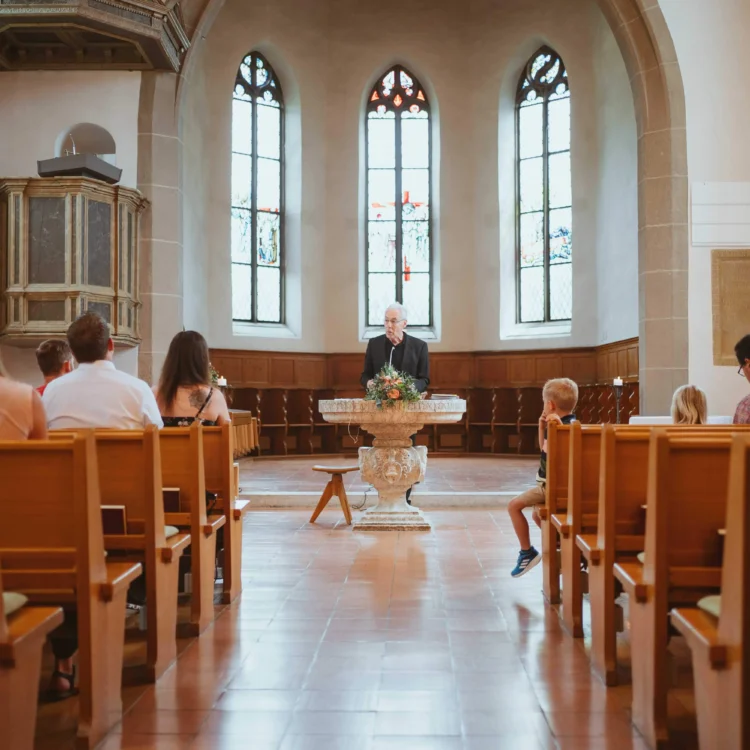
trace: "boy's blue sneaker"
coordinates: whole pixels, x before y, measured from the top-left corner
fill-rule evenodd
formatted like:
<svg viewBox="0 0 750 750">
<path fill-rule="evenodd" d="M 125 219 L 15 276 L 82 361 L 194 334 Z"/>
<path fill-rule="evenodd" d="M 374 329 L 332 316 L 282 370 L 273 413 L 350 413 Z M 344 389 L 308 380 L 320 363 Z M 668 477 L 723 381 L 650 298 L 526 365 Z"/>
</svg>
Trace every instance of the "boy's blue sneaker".
<svg viewBox="0 0 750 750">
<path fill-rule="evenodd" d="M 511 576 L 515 578 L 522 576 L 540 562 L 541 556 L 539 552 L 533 546 L 526 550 L 520 551 L 516 566 L 511 573 Z"/>
</svg>

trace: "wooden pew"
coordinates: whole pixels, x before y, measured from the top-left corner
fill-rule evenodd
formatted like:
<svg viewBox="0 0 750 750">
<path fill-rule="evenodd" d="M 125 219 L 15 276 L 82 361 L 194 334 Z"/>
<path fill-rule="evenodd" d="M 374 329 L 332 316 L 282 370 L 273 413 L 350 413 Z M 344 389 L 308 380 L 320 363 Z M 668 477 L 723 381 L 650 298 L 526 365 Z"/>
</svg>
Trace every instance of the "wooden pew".
<svg viewBox="0 0 750 750">
<path fill-rule="evenodd" d="M 619 586 L 613 574 L 613 567 L 616 562 L 635 562 L 637 554 L 644 549 L 646 515 L 641 505 L 646 503 L 649 443 L 652 428 L 648 426 L 604 425 L 602 430 L 600 454 L 598 504 L 596 527 L 577 535 L 576 544 L 588 562 L 588 578 L 591 619 L 591 647 L 590 652 L 593 669 L 607 685 L 617 684 L 616 635 L 622 617 L 615 603 Z M 661 428 L 674 435 L 730 435 L 732 431 L 746 427 L 730 426 L 670 426 Z"/>
<path fill-rule="evenodd" d="M 186 630 L 189 635 L 199 635 L 214 619 L 214 591 L 217 531 L 227 522 L 224 513 L 207 515 L 205 492 L 206 488 L 202 424 L 196 422 L 190 428 L 165 428 L 159 432 L 162 466 L 162 477 L 164 486 L 179 489 L 181 509 L 179 513 L 165 513 L 166 523 L 189 531 L 191 536 L 192 593 L 190 625 Z"/>
<path fill-rule="evenodd" d="M 617 585 L 613 569 L 616 562 L 635 561 L 636 554 L 644 550 L 645 528 L 645 513 L 641 506 L 646 502 L 649 442 L 651 431 L 647 428 L 617 428 L 613 425 L 603 425 L 600 446 L 600 462 L 598 476 L 597 522 L 595 531 L 590 529 L 577 535 L 576 544 L 588 562 L 590 607 L 591 611 L 591 660 L 594 671 L 609 685 L 617 684 L 616 639 L 618 616 L 615 602 Z"/>
<path fill-rule="evenodd" d="M 147 655 L 146 676 L 150 682 L 156 681 L 177 658 L 176 634 L 179 573 L 179 559 L 192 540 L 189 533 L 178 533 L 166 538 L 161 461 L 158 430 L 153 425 L 144 430 L 96 430 L 96 440 L 101 502 L 105 505 L 125 506 L 127 528 L 125 534 L 104 534 L 104 545 L 107 550 L 128 553 L 144 564 L 146 583 Z M 53 432 L 49 435 L 53 440 L 71 433 Z"/>
<path fill-rule="evenodd" d="M 47 635 L 63 622 L 63 610 L 59 607 L 35 607 L 23 606 L 12 614 L 6 612 L 3 600 L 3 582 L 0 574 L 0 734 L 4 746 L 16 750 L 33 750 L 37 715 L 37 697 L 41 669 L 42 651 Z"/>
<path fill-rule="evenodd" d="M 550 604 L 560 604 L 560 562 L 557 552 L 558 547 L 559 531 L 566 522 L 569 462 L 570 426 L 561 426 L 554 422 L 548 427 L 547 442 L 546 503 L 539 511 L 541 522 L 543 580 L 543 594 Z"/>
<path fill-rule="evenodd" d="M 127 589 L 143 568 L 139 563 L 105 563 L 95 439 L 90 431 L 70 440 L 9 442 L 0 443 L 0 559 L 5 585 L 28 596 L 32 603 L 61 605 L 76 610 L 78 622 L 78 682 L 79 690 L 78 744 L 92 749 L 122 717 L 121 683 Z"/>
<path fill-rule="evenodd" d="M 578 535 L 596 530 L 598 508 L 601 425 L 582 425 L 579 421 L 570 425 L 569 439 L 568 500 L 565 521 L 559 526 L 560 536 L 562 580 L 562 617 L 564 628 L 575 637 L 583 637 L 583 588 L 581 565 L 582 554 L 576 542 Z"/>
<path fill-rule="evenodd" d="M 208 491 L 218 494 L 219 498 L 216 510 L 221 510 L 226 519 L 224 530 L 223 602 L 228 604 L 242 592 L 241 574 L 243 513 L 249 508 L 249 502 L 237 498 L 237 489 L 233 460 L 233 431 L 229 425 L 213 427 L 203 427 L 203 454 L 205 466 L 205 484 Z"/>
<path fill-rule="evenodd" d="M 734 436 L 731 453 L 721 584 L 721 606 L 718 618 L 701 609 L 672 609 L 671 623 L 686 639 L 691 649 L 700 750 L 721 750 L 725 748 L 750 748 L 750 650 L 745 642 L 750 634 L 750 435 Z"/>
<path fill-rule="evenodd" d="M 718 591 L 720 584 L 720 538 L 717 531 L 725 524 L 726 503 L 731 437 L 675 437 L 663 430 L 652 431 L 649 447 L 645 550 L 645 563 L 621 562 L 615 564 L 614 572 L 630 599 L 631 668 L 633 689 L 632 720 L 651 748 L 666 748 L 668 741 L 667 714 L 667 693 L 669 686 L 667 656 L 668 634 L 668 613 L 672 606 L 695 603 L 704 596 Z"/>
</svg>

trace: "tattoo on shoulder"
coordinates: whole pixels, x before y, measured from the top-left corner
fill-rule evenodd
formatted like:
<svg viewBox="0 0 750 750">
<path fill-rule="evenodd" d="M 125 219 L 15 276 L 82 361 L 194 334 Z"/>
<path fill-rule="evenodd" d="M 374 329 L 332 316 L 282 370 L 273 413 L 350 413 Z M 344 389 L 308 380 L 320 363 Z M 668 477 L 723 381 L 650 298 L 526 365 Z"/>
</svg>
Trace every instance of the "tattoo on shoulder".
<svg viewBox="0 0 750 750">
<path fill-rule="evenodd" d="M 192 389 L 189 395 L 189 402 L 192 407 L 198 408 L 202 405 L 205 398 L 202 388 L 199 387 Z"/>
</svg>

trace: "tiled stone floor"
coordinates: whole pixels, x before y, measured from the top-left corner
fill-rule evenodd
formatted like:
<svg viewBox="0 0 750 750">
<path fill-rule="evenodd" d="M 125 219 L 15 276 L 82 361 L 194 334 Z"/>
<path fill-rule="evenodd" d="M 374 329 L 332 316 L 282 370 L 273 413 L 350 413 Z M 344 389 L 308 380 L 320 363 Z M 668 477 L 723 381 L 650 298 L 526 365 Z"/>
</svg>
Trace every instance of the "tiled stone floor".
<svg viewBox="0 0 750 750">
<path fill-rule="evenodd" d="M 519 492 L 533 484 L 539 460 L 538 456 L 440 457 L 430 453 L 425 481 L 415 488 L 415 493 L 440 492 Z M 325 482 L 323 476 L 310 470 L 313 465 L 357 465 L 357 456 L 308 457 L 277 459 L 243 459 L 240 463 L 240 483 L 243 493 L 304 491 L 321 492 Z M 345 484 L 348 492 L 360 492 L 368 486 L 360 480 L 359 473 L 352 473 L 345 476 Z"/>
<path fill-rule="evenodd" d="M 128 693 L 130 708 L 121 725 L 104 743 L 103 750 L 559 750 L 645 750 L 645 744 L 629 723 L 629 687 L 605 688 L 590 672 L 584 641 L 575 641 L 562 632 L 556 611 L 543 603 L 540 567 L 517 581 L 508 576 L 518 549 L 505 511 L 431 511 L 432 533 L 356 533 L 331 516 L 311 527 L 307 511 L 251 511 L 246 517 L 244 548 L 244 592 L 200 638 L 189 643 L 173 668 L 155 686 Z M 690 732 L 690 695 L 687 689 L 669 703 L 677 721 L 688 727 L 675 747 L 695 748 L 695 738 Z"/>
</svg>

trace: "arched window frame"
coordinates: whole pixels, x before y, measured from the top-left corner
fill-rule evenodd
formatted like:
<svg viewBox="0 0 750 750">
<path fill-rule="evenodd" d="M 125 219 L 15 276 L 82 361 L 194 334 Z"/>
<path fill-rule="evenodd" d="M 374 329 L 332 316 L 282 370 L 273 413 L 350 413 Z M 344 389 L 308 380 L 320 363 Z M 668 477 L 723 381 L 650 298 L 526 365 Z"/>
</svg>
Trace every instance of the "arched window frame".
<svg viewBox="0 0 750 750">
<path fill-rule="evenodd" d="M 394 300 L 403 303 L 409 311 L 410 327 L 430 329 L 434 323 L 433 298 L 432 186 L 432 115 L 428 98 L 417 76 L 398 63 L 379 76 L 368 97 L 365 114 L 365 319 L 368 327 L 381 327 L 383 310 L 371 309 L 370 282 L 373 276 L 394 275 L 394 292 L 389 299 L 380 301 L 385 305 Z M 376 171 L 395 170 L 393 198 L 395 232 L 393 236 L 394 262 L 392 271 L 372 270 L 371 265 L 372 226 L 379 223 L 389 223 L 388 219 L 377 218 L 372 192 L 371 178 Z M 403 167 L 403 126 L 402 117 L 403 113 L 426 114 L 427 129 L 426 158 L 425 166 Z M 393 113 L 395 121 L 394 128 L 393 167 L 376 167 L 371 164 L 370 141 L 370 125 L 374 116 Z M 412 226 L 417 230 L 413 234 L 414 242 L 419 244 L 418 223 L 426 224 L 427 257 L 426 270 L 415 270 L 407 257 L 405 263 L 404 228 Z M 404 299 L 404 284 L 421 276 L 426 276 L 428 296 L 427 314 L 421 318 L 414 315 L 414 307 L 408 297 Z M 427 171 L 425 202 L 407 202 L 412 192 L 404 189 L 404 172 Z M 405 214 L 409 216 L 422 217 L 413 219 L 405 218 Z"/>
<path fill-rule="evenodd" d="M 285 115 L 283 93 L 276 73 L 265 57 L 257 51 L 252 51 L 243 58 L 236 75 L 233 97 L 232 137 L 232 249 L 232 318 L 235 323 L 283 324 L 285 307 L 284 186 Z M 259 149 L 259 115 L 261 107 L 279 110 L 278 157 L 270 156 Z M 258 206 L 259 188 L 259 164 L 271 164 L 278 163 L 278 201 L 278 206 Z M 238 205 L 237 196 L 246 186 L 237 172 L 237 157 L 250 159 L 250 205 Z M 273 305 L 261 305 L 259 289 L 264 282 L 262 275 L 267 275 L 266 284 L 274 277 L 278 277 L 278 303 Z M 250 153 L 238 150 L 238 142 L 248 143 L 247 133 L 237 112 L 238 102 L 250 104 L 251 112 L 249 134 Z M 242 276 L 247 277 L 247 271 L 240 271 L 239 267 L 250 270 L 250 304 L 243 304 L 237 287 Z M 275 193 L 275 169 L 267 172 L 273 193 Z M 259 231 L 259 221 L 270 216 L 270 221 L 264 221 L 266 232 Z"/>
<path fill-rule="evenodd" d="M 570 173 L 570 91 L 566 69 L 561 56 L 548 46 L 542 46 L 528 61 L 520 78 L 516 95 L 516 170 L 517 220 L 516 285 L 517 323 L 556 323 L 572 320 L 572 206 Z M 538 262 L 528 262 L 534 255 L 525 256 L 524 249 L 529 243 L 529 229 L 532 220 L 524 221 L 524 217 L 542 213 L 542 237 L 531 243 L 541 258 L 543 272 L 541 305 L 536 305 L 536 314 L 530 309 L 529 298 L 524 299 L 523 274 L 540 267 Z M 542 153 L 524 154 L 522 111 L 527 107 L 541 107 Z M 523 163 L 541 159 L 542 166 L 541 187 L 541 209 L 525 210 L 524 198 L 529 194 L 524 188 Z M 565 148 L 550 148 L 550 102 L 560 110 L 567 110 L 567 141 Z M 560 185 L 566 198 L 563 204 L 554 201 L 550 186 L 550 159 L 560 158 L 564 163 L 566 155 L 568 164 L 567 181 L 557 181 L 554 193 L 560 195 Z M 558 285 L 558 296 L 553 299 L 552 287 Z M 567 100 L 567 107 L 553 102 Z M 567 219 L 566 223 L 560 223 L 559 217 Z M 558 134 L 566 129 L 555 128 Z"/>
</svg>

